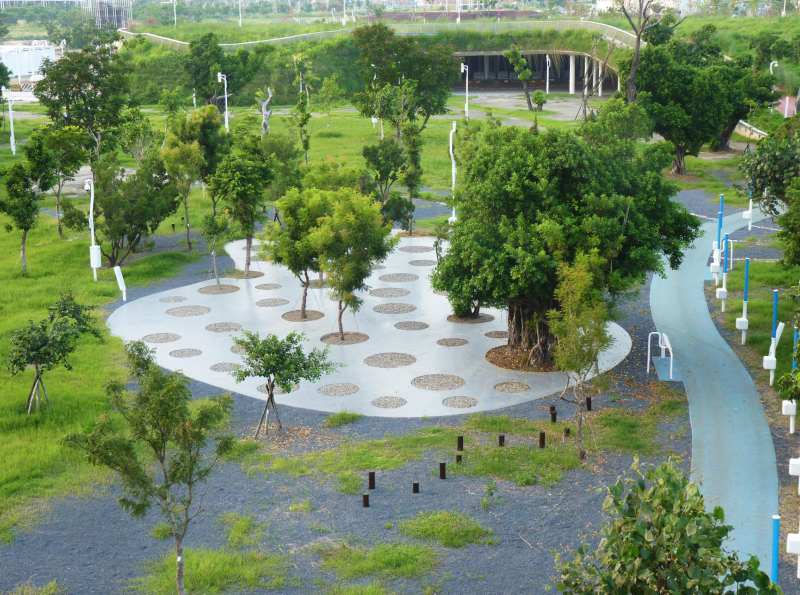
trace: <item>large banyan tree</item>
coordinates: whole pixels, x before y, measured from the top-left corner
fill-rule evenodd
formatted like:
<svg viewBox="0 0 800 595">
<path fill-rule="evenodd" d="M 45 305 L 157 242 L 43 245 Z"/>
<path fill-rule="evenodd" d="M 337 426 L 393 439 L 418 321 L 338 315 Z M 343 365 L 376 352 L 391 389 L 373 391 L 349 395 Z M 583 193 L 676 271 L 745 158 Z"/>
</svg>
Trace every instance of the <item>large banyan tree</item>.
<svg viewBox="0 0 800 595">
<path fill-rule="evenodd" d="M 697 236 L 698 222 L 683 206 L 671 200 L 677 188 L 660 173 L 671 161 L 669 144 L 639 145 L 608 130 L 606 135 L 595 123 L 578 132 L 549 132 L 541 134 L 491 121 L 469 129 L 460 149 L 461 186 L 455 198 L 458 220 L 451 231 L 449 249 L 433 273 L 433 287 L 447 292 L 456 316 L 477 316 L 481 305 L 508 309 L 508 347 L 525 351 L 530 365 L 549 365 L 554 339 L 546 321 L 548 310 L 558 307 L 554 296 L 559 262 L 573 262 L 578 253 L 595 253 L 601 257 L 601 269 L 592 272 L 610 297 L 644 280 L 649 271 L 662 271 L 666 261 L 673 269 L 680 264 L 683 251 Z"/>
</svg>

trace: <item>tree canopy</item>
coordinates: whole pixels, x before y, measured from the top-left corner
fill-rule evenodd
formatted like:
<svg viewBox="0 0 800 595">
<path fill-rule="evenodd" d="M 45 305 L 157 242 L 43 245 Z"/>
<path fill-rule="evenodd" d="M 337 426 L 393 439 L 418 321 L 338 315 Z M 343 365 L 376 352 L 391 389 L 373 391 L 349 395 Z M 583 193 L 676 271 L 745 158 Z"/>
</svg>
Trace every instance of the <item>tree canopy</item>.
<svg viewBox="0 0 800 595">
<path fill-rule="evenodd" d="M 23 275 L 27 275 L 27 236 L 36 224 L 39 214 L 40 201 L 42 197 L 36 190 L 28 168 L 24 163 L 16 162 L 6 174 L 6 198 L 0 198 L 0 213 L 6 214 L 12 222 L 5 224 L 6 230 L 10 232 L 15 228 L 21 231 L 21 271 Z"/>
</svg>

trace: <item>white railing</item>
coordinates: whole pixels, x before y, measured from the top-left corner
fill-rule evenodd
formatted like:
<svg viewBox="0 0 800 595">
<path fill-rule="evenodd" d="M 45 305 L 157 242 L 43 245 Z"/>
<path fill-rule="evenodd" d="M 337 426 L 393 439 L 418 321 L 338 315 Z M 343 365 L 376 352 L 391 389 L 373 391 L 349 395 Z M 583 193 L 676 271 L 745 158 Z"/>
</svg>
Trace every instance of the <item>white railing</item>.
<svg viewBox="0 0 800 595">
<path fill-rule="evenodd" d="M 668 354 L 669 360 L 669 379 L 673 380 L 673 351 L 667 334 L 655 331 L 649 333 L 648 338 L 646 373 L 649 375 L 651 363 L 651 354 L 652 338 L 655 336 L 658 340 L 657 345 L 660 350 L 660 356 L 663 360 Z"/>
</svg>

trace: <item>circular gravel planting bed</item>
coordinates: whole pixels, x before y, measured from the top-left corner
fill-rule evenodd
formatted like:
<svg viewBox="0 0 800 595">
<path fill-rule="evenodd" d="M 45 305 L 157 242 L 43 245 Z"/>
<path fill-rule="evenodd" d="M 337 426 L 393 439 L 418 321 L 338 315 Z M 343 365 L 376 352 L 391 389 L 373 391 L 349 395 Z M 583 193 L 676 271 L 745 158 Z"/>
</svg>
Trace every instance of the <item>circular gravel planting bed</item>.
<svg viewBox="0 0 800 595">
<path fill-rule="evenodd" d="M 407 366 L 414 364 L 417 360 L 413 355 L 404 353 L 394 352 L 387 352 L 370 355 L 362 361 L 368 366 L 382 368 L 395 368 Z"/>
<path fill-rule="evenodd" d="M 235 371 L 240 368 L 240 365 L 232 362 L 218 362 L 209 367 L 213 372 L 231 373 Z"/>
<path fill-rule="evenodd" d="M 240 290 L 239 286 L 227 284 L 222 284 L 220 285 L 215 285 L 205 286 L 198 289 L 198 292 L 202 294 L 215 295 L 227 294 L 234 293 Z"/>
<path fill-rule="evenodd" d="M 409 313 L 417 309 L 415 305 L 404 303 L 382 303 L 373 307 L 373 312 L 384 314 L 402 314 Z"/>
<path fill-rule="evenodd" d="M 411 282 L 415 281 L 419 279 L 419 275 L 408 273 L 390 273 L 379 276 L 379 280 L 386 282 Z"/>
<path fill-rule="evenodd" d="M 171 296 L 166 296 L 159 298 L 159 302 L 164 303 L 180 303 L 186 301 L 187 299 L 186 297 L 177 295 Z"/>
<path fill-rule="evenodd" d="M 506 382 L 502 382 L 495 385 L 494 388 L 496 391 L 506 393 L 517 393 L 524 392 L 530 390 L 530 385 L 520 382 L 512 381 L 508 381 Z"/>
<path fill-rule="evenodd" d="M 246 352 L 244 348 L 239 345 L 235 344 L 230 348 L 231 352 L 238 355 L 244 355 Z"/>
<path fill-rule="evenodd" d="M 468 342 L 468 340 L 460 338 L 445 338 L 437 340 L 437 344 L 441 346 L 450 347 L 454 347 L 466 345 Z"/>
<path fill-rule="evenodd" d="M 205 329 L 207 331 L 217 333 L 221 333 L 236 332 L 241 331 L 242 325 L 237 323 L 231 322 L 219 322 L 215 323 L 212 323 L 206 326 Z"/>
<path fill-rule="evenodd" d="M 382 396 L 370 401 L 372 405 L 378 408 L 387 409 L 392 409 L 399 408 L 407 404 L 407 400 L 400 397 L 394 396 Z"/>
<path fill-rule="evenodd" d="M 444 390 L 451 390 L 459 388 L 465 384 L 464 379 L 458 376 L 449 374 L 442 374 L 439 373 L 420 376 L 413 378 L 411 382 L 413 386 L 422 389 L 435 391 Z"/>
<path fill-rule="evenodd" d="M 335 333 L 329 333 L 324 335 L 319 339 L 324 343 L 331 345 L 349 345 L 361 343 L 368 340 L 369 336 L 363 333 L 353 332 L 344 332 L 344 339 L 341 338 L 339 332 Z"/>
<path fill-rule="evenodd" d="M 383 265 L 377 264 L 378 265 L 374 265 L 372 268 L 373 271 L 378 270 L 384 270 L 387 268 Z"/>
<path fill-rule="evenodd" d="M 212 310 L 206 306 L 195 305 L 191 306 L 180 306 L 168 309 L 165 314 L 176 317 L 188 317 L 201 316 L 209 313 Z"/>
<path fill-rule="evenodd" d="M 476 398 L 464 396 L 451 396 L 443 399 L 442 403 L 445 407 L 463 409 L 475 407 L 479 402 Z"/>
<path fill-rule="evenodd" d="M 409 253 L 423 253 L 430 252 L 434 250 L 432 246 L 425 246 L 414 245 L 410 246 L 404 246 L 399 248 L 399 251 Z"/>
<path fill-rule="evenodd" d="M 314 310 L 306 310 L 306 317 L 302 318 L 300 310 L 292 310 L 282 314 L 282 318 L 290 322 L 307 322 L 317 320 L 323 318 L 324 314 L 322 312 Z"/>
<path fill-rule="evenodd" d="M 437 264 L 435 260 L 422 259 L 418 260 L 413 260 L 409 261 L 409 265 L 414 266 L 426 267 L 429 266 L 434 266 Z"/>
<path fill-rule="evenodd" d="M 198 349 L 190 348 L 184 348 L 171 351 L 169 353 L 170 357 L 181 358 L 187 358 L 196 357 L 202 355 L 202 351 Z"/>
<path fill-rule="evenodd" d="M 278 289 L 282 287 L 280 284 L 274 283 L 262 283 L 255 286 L 255 288 L 259 290 L 273 290 Z"/>
<path fill-rule="evenodd" d="M 375 297 L 384 298 L 395 298 L 407 296 L 411 293 L 409 290 L 401 288 L 389 287 L 383 288 L 376 288 L 369 291 L 370 295 Z"/>
<path fill-rule="evenodd" d="M 447 320 L 450 322 L 462 324 L 478 324 L 490 322 L 494 320 L 494 317 L 488 314 L 481 314 L 476 317 L 471 316 L 465 317 L 460 317 L 452 314 L 447 317 Z"/>
<path fill-rule="evenodd" d="M 508 339 L 508 331 L 502 331 L 496 330 L 498 331 L 491 331 L 484 333 L 485 337 L 496 339 Z"/>
<path fill-rule="evenodd" d="M 496 366 L 506 369 L 536 372 L 548 372 L 552 371 L 552 366 L 546 367 L 540 367 L 530 366 L 528 362 L 529 354 L 527 350 L 507 345 L 501 345 L 488 350 L 485 355 L 486 360 Z"/>
<path fill-rule="evenodd" d="M 287 393 L 293 392 L 299 388 L 297 384 L 292 387 L 290 391 L 285 391 L 279 386 L 275 384 L 274 391 L 274 395 L 289 394 Z M 268 394 L 267 388 L 266 384 L 262 384 L 257 387 L 258 391 L 264 394 Z"/>
<path fill-rule="evenodd" d="M 327 280 L 323 280 L 321 281 L 318 277 L 317 279 L 313 279 L 309 281 L 309 288 L 316 289 L 327 287 Z"/>
<path fill-rule="evenodd" d="M 182 336 L 172 333 L 152 333 L 154 334 L 149 334 L 142 337 L 142 341 L 153 344 L 159 344 L 173 342 L 178 341 Z"/>
<path fill-rule="evenodd" d="M 400 330 L 415 331 L 427 329 L 429 326 L 428 324 L 420 321 L 401 321 L 394 324 L 394 327 Z"/>
<path fill-rule="evenodd" d="M 288 304 L 290 301 L 282 298 L 265 298 L 257 301 L 255 306 L 262 307 L 276 307 Z"/>
<path fill-rule="evenodd" d="M 351 383 L 334 383 L 321 386 L 318 390 L 319 393 L 328 396 L 345 396 L 355 394 L 359 389 L 358 385 Z"/>
<path fill-rule="evenodd" d="M 259 278 L 264 276 L 264 272 L 252 270 L 246 274 L 242 271 L 238 270 L 231 274 L 230 273 L 230 277 L 238 279 L 250 279 Z"/>
</svg>

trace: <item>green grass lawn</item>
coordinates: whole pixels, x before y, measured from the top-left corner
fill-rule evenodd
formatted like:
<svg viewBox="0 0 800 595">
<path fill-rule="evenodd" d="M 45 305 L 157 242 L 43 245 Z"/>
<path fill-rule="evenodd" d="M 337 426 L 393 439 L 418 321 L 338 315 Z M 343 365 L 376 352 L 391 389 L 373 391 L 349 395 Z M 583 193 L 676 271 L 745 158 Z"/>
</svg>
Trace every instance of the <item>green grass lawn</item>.
<svg viewBox="0 0 800 595">
<path fill-rule="evenodd" d="M 306 33 L 337 30 L 342 28 L 341 24 L 332 22 L 324 22 L 320 19 L 316 21 L 308 21 L 300 23 L 288 21 L 284 19 L 252 18 L 246 18 L 240 28 L 238 24 L 238 19 L 232 18 L 227 18 L 202 20 L 198 22 L 179 20 L 177 28 L 170 24 L 147 24 L 139 22 L 133 24 L 129 29 L 134 32 L 147 32 L 183 41 L 192 41 L 209 32 L 216 33 L 220 43 L 233 43 L 271 39 Z"/>
</svg>

